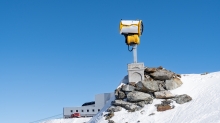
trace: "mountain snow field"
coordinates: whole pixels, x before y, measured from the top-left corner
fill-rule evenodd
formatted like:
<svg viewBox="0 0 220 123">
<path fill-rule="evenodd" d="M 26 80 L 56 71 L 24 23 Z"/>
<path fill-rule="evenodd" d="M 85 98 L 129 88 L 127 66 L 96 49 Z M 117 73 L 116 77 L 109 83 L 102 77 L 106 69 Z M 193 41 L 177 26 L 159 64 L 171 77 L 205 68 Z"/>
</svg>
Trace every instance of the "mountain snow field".
<svg viewBox="0 0 220 123">
<path fill-rule="evenodd" d="M 172 103 L 175 105 L 174 109 L 169 110 L 161 112 L 157 112 L 155 104 L 160 104 L 162 99 L 154 99 L 152 104 L 145 105 L 145 107 L 139 111 L 131 112 L 126 111 L 128 110 L 123 109 L 118 112 L 114 112 L 114 116 L 109 120 L 113 120 L 116 123 L 220 123 L 220 72 L 212 72 L 214 73 L 202 74 L 181 74 L 181 81 L 184 83 L 178 88 L 170 91 L 171 93 L 179 95 L 186 94 L 192 97 L 192 101 L 182 104 Z M 105 111 L 110 107 L 111 103 L 115 98 L 113 96 L 111 99 L 97 115 L 92 118 L 84 118 L 62 119 L 57 119 L 41 122 L 44 123 L 100 123 L 108 123 L 108 120 L 106 120 L 104 115 L 109 113 Z M 119 86 L 124 83 L 122 79 L 122 81 Z"/>
</svg>

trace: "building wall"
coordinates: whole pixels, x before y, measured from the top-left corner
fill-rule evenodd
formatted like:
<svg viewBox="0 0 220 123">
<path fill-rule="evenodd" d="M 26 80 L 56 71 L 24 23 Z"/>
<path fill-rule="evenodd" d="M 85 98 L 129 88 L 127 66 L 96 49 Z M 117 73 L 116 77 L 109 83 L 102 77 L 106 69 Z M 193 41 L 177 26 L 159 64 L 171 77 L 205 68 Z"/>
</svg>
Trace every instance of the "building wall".
<svg viewBox="0 0 220 123">
<path fill-rule="evenodd" d="M 93 116 L 98 113 L 101 109 L 103 107 L 95 107 L 83 106 L 81 107 L 65 107 L 64 110 L 63 115 L 64 113 L 64 117 L 66 117 L 66 118 L 71 116 L 71 114 L 79 112 L 77 113 L 80 113 L 81 116 Z"/>
<path fill-rule="evenodd" d="M 84 106 L 78 107 L 64 107 L 63 110 L 63 114 L 64 118 L 67 118 L 71 116 L 71 114 L 76 113 L 80 113 L 81 116 L 93 116 L 99 112 L 104 106 L 111 97 L 114 94 L 112 93 L 104 93 L 100 94 L 97 94 L 95 97 L 95 105 Z"/>
</svg>

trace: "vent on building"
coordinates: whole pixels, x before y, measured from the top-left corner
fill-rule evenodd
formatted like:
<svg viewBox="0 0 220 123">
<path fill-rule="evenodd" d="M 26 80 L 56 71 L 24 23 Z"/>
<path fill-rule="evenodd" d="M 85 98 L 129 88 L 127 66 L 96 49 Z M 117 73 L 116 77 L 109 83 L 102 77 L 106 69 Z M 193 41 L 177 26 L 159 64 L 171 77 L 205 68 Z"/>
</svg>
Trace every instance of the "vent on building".
<svg viewBox="0 0 220 123">
<path fill-rule="evenodd" d="M 70 110 L 70 112 L 73 112 L 73 110 Z"/>
<path fill-rule="evenodd" d="M 98 113 L 100 110 L 101 109 L 98 109 Z"/>
<path fill-rule="evenodd" d="M 94 112 L 94 108 L 92 111 Z"/>
<path fill-rule="evenodd" d="M 80 111 L 83 112 L 83 110 Z"/>
<path fill-rule="evenodd" d="M 78 110 L 75 111 L 78 112 Z"/>
<path fill-rule="evenodd" d="M 88 108 L 87 111 L 88 112 L 89 112 Z"/>
</svg>

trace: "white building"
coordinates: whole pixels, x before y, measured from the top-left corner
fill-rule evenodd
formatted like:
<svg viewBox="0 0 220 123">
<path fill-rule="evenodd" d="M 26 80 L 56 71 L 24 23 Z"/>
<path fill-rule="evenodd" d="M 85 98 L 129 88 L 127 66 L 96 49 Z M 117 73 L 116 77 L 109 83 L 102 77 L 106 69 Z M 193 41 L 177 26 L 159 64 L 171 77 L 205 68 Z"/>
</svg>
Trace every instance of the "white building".
<svg viewBox="0 0 220 123">
<path fill-rule="evenodd" d="M 80 107 L 64 107 L 63 110 L 63 116 L 64 118 L 68 118 L 72 115 L 70 114 L 76 113 L 80 113 L 80 115 L 86 117 L 90 117 L 96 115 L 104 106 L 110 99 L 113 95 L 114 97 L 114 93 L 101 93 L 103 94 L 99 94 L 95 95 L 95 101 L 93 102 L 89 102 L 85 103 Z"/>
</svg>

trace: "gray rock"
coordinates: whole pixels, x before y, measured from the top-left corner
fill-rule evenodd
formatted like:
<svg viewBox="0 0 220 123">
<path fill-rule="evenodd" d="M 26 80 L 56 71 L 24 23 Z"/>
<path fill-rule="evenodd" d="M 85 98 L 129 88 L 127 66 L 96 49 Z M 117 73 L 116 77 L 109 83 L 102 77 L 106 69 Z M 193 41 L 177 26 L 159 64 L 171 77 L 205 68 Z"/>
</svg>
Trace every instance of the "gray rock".
<svg viewBox="0 0 220 123">
<path fill-rule="evenodd" d="M 118 99 L 124 99 L 126 97 L 124 92 L 120 91 L 118 91 Z"/>
<path fill-rule="evenodd" d="M 116 101 L 112 101 L 112 105 L 116 106 L 120 106 L 123 107 L 128 110 L 136 110 L 138 106 L 132 103 L 123 101 L 121 100 L 114 100 Z"/>
<path fill-rule="evenodd" d="M 130 85 L 125 85 L 122 87 L 122 91 L 129 92 L 133 91 L 135 88 L 134 86 Z"/>
<path fill-rule="evenodd" d="M 135 90 L 143 92 L 153 92 L 161 90 L 160 89 L 158 83 L 161 83 L 161 81 L 152 81 L 148 80 L 144 79 L 146 80 L 140 81 L 137 83 L 136 82 L 136 86 Z"/>
<path fill-rule="evenodd" d="M 171 93 L 172 92 L 166 91 L 161 91 L 157 92 L 154 92 L 155 97 L 158 99 L 167 99 L 175 97 L 176 96 Z"/>
<path fill-rule="evenodd" d="M 161 81 L 154 81 L 145 80 L 141 81 L 144 88 L 143 89 L 147 90 L 144 92 L 152 92 L 159 91 L 159 87 L 158 83 L 161 83 Z"/>
<path fill-rule="evenodd" d="M 114 95 L 115 93 L 115 98 L 118 99 L 119 94 L 118 93 L 120 89 L 116 89 Z"/>
<path fill-rule="evenodd" d="M 164 91 L 165 90 L 162 84 L 157 85 L 159 86 L 159 91 Z"/>
<path fill-rule="evenodd" d="M 117 112 L 122 110 L 123 109 L 119 106 L 112 106 L 106 110 L 108 111 L 106 112 Z"/>
<path fill-rule="evenodd" d="M 175 89 L 179 87 L 183 84 L 181 80 L 177 78 L 174 78 L 170 80 L 166 80 L 165 82 L 165 86 L 167 90 L 170 90 Z"/>
<path fill-rule="evenodd" d="M 112 120 L 108 120 L 108 123 L 116 123 Z"/>
<path fill-rule="evenodd" d="M 157 70 L 156 72 L 150 74 L 150 76 L 157 80 L 163 80 L 161 81 L 168 80 L 169 80 L 173 78 L 174 74 L 173 72 L 168 71 L 164 69 L 159 69 L 161 70 Z"/>
<path fill-rule="evenodd" d="M 135 90 L 145 92 L 147 92 L 147 90 L 143 85 L 141 81 L 140 81 L 136 83 L 136 87 Z"/>
<path fill-rule="evenodd" d="M 146 105 L 145 102 L 146 101 L 141 101 L 137 103 L 138 106 L 143 107 Z"/>
<path fill-rule="evenodd" d="M 169 105 L 174 102 L 171 100 L 165 100 L 160 102 L 162 103 L 160 104 L 165 105 Z"/>
<path fill-rule="evenodd" d="M 153 100 L 150 94 L 145 93 L 136 91 L 133 91 L 127 94 L 127 100 L 131 102 L 142 101 L 146 101 L 144 100 L 149 101 Z"/>
<path fill-rule="evenodd" d="M 183 104 L 192 100 L 192 99 L 189 95 L 185 94 L 181 95 L 179 95 L 172 99 L 173 100 L 177 102 L 175 103 L 182 104 Z"/>
</svg>

